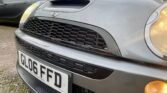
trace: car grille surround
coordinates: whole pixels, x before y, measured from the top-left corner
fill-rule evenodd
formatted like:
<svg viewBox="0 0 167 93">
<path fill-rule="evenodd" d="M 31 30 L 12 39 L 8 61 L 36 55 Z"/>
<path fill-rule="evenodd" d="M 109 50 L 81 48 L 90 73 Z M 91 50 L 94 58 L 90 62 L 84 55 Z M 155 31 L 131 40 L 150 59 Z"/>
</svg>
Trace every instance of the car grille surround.
<svg viewBox="0 0 167 93">
<path fill-rule="evenodd" d="M 21 29 L 24 32 L 35 37 L 52 42 L 54 43 L 63 45 L 77 49 L 83 50 L 89 52 L 95 53 L 98 54 L 107 55 L 111 55 L 113 54 L 109 52 L 108 49 L 107 45 L 104 39 L 100 34 L 93 30 L 83 27 L 74 25 L 61 22 L 53 21 L 42 19 L 40 19 L 36 17 L 32 17 L 25 23 Z"/>
</svg>

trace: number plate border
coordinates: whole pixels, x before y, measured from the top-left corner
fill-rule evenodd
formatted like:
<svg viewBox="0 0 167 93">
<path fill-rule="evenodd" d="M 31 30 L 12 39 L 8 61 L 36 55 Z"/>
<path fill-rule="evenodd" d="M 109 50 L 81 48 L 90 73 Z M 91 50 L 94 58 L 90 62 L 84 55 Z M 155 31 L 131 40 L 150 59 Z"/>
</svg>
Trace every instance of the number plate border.
<svg viewBox="0 0 167 93">
<path fill-rule="evenodd" d="M 27 52 L 27 51 L 21 49 L 20 51 L 20 49 L 18 50 L 17 51 L 18 62 L 19 62 L 19 52 L 26 54 L 25 55 L 30 57 L 34 59 L 34 60 L 38 60 L 37 61 L 42 63 L 43 64 L 52 68 L 53 69 L 57 68 L 55 69 L 57 70 L 68 75 L 68 93 L 72 93 L 73 78 L 73 74 L 66 70 L 62 68 L 47 62 L 47 61 L 44 60 L 34 55 L 33 54 L 33 58 L 31 52 Z M 18 63 L 21 68 L 22 68 L 27 72 L 37 79 L 38 80 L 42 82 L 44 84 L 55 90 L 59 92 L 59 91 L 51 87 L 42 81 L 40 80 L 25 69 L 19 64 L 21 63 Z"/>
</svg>

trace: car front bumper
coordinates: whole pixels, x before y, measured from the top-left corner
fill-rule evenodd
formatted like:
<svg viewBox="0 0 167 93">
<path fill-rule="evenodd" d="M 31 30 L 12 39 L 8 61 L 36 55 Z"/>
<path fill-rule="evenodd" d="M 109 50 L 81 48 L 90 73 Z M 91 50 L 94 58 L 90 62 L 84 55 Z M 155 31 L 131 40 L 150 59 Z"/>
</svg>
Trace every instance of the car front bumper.
<svg viewBox="0 0 167 93">
<path fill-rule="evenodd" d="M 66 47 L 50 43 L 30 36 L 24 33 L 20 30 L 18 29 L 16 32 L 16 38 L 17 38 L 34 46 L 37 46 L 43 49 L 59 55 L 78 60 L 86 64 L 90 64 L 99 67 L 109 70 L 111 73 L 110 75 L 102 79 L 96 79 L 88 77 L 68 70 L 52 64 L 52 66 L 56 68 L 54 69 L 59 69 L 64 70 L 72 74 L 73 78 L 72 79 L 73 86 L 71 86 L 76 88 L 77 85 L 77 89 L 84 89 L 92 91 L 93 92 L 80 92 L 83 93 L 134 93 L 143 93 L 145 85 L 151 81 L 156 80 L 167 80 L 167 70 L 162 67 L 156 66 L 151 66 L 135 62 L 136 61 L 130 61 L 111 58 L 101 56 L 88 53 L 76 50 Z M 33 92 L 42 93 L 55 93 L 55 90 L 49 87 L 45 84 L 41 82 L 26 71 L 21 67 L 17 64 L 17 69 L 20 76 L 24 81 L 33 91 Z M 23 48 L 17 43 L 17 49 L 25 52 L 32 57 L 36 59 L 40 62 L 47 65 L 50 63 L 42 58 L 38 57 L 37 57 Z"/>
</svg>

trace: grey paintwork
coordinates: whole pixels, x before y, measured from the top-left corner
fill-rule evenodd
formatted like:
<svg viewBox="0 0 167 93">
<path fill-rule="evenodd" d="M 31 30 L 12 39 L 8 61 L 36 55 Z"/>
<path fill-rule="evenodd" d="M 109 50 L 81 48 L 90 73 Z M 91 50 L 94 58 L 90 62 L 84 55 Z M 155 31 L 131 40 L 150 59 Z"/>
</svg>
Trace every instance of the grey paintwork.
<svg viewBox="0 0 167 93">
<path fill-rule="evenodd" d="M 49 17 L 55 19 L 65 19 L 79 22 L 92 25 L 99 27 L 103 29 L 114 38 L 115 41 L 118 46 L 118 50 L 120 50 L 122 57 L 129 59 L 133 59 L 135 61 L 119 60 L 115 59 L 92 54 L 77 50 L 55 44 L 51 43 L 35 38 L 24 33 L 19 29 L 16 31 L 16 35 L 23 40 L 30 43 L 34 45 L 55 53 L 61 55 L 74 59 L 80 60 L 80 61 L 98 66 L 105 67 L 103 68 L 115 70 L 108 78 L 101 80 L 97 80 L 93 79 L 71 72 L 73 75 L 73 83 L 89 89 L 97 93 L 143 93 L 145 84 L 152 80 L 158 79 L 161 80 L 167 80 L 167 69 L 160 66 L 167 66 L 167 61 L 160 58 L 153 54 L 146 44 L 144 36 L 146 24 L 149 18 L 155 10 L 163 4 L 158 0 L 91 0 L 91 2 L 86 6 L 82 8 L 76 8 L 71 11 L 67 9 L 63 8 L 62 11 L 59 9 L 55 9 L 51 6 L 49 2 L 47 2 L 39 7 L 32 16 L 45 17 Z M 153 66 L 149 66 L 144 63 L 156 64 Z M 102 36 L 107 40 L 111 38 Z M 38 59 L 42 62 L 46 63 L 40 59 Z M 34 56 L 30 54 L 32 57 Z M 109 42 L 111 41 L 106 41 Z"/>
<path fill-rule="evenodd" d="M 117 44 L 118 44 L 120 50 L 123 57 L 141 61 L 141 62 L 145 62 L 163 65 L 167 65 L 166 61 L 159 58 L 151 52 L 146 43 L 145 42 L 144 33 L 145 35 L 145 28 L 147 21 L 152 14 L 156 9 L 162 5 L 162 3 L 152 0 L 123 0 L 91 0 L 91 3 L 85 7 L 76 11 L 64 11 L 60 12 L 53 8 L 53 10 L 48 11 L 45 9 L 50 7 L 50 6 L 49 2 L 43 5 L 36 11 L 35 16 L 45 16 L 58 18 L 62 19 L 66 19 L 80 22 L 97 26 L 109 32 L 111 36 L 115 39 Z"/>
</svg>

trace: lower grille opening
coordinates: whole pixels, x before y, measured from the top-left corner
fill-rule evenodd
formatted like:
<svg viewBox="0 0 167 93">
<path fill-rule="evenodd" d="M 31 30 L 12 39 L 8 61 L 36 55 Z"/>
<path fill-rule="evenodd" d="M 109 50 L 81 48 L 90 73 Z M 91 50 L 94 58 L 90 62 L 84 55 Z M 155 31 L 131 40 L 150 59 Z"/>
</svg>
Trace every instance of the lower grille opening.
<svg viewBox="0 0 167 93">
<path fill-rule="evenodd" d="M 63 68 L 69 70 L 73 72 L 78 73 L 85 76 L 95 79 L 103 79 L 108 77 L 113 71 L 111 70 L 106 69 L 99 67 L 89 64 L 87 64 L 83 62 L 81 62 L 77 60 L 72 59 L 58 55 L 48 51 L 40 48 L 36 46 L 30 44 L 22 40 L 17 37 L 16 38 L 17 42 L 19 46 L 27 51 L 40 58 L 47 61 L 48 62 L 52 64 Z"/>
<path fill-rule="evenodd" d="M 73 84 L 72 89 L 72 93 L 96 93 L 92 91 L 81 87 L 77 85 Z"/>
</svg>

